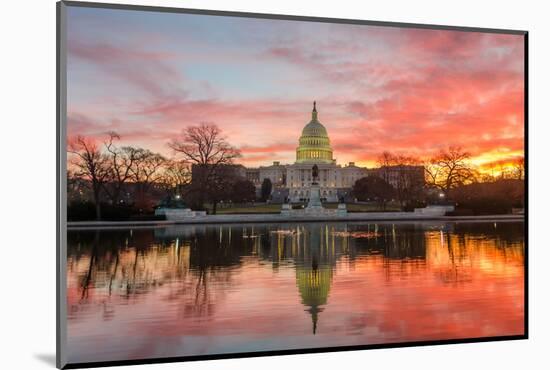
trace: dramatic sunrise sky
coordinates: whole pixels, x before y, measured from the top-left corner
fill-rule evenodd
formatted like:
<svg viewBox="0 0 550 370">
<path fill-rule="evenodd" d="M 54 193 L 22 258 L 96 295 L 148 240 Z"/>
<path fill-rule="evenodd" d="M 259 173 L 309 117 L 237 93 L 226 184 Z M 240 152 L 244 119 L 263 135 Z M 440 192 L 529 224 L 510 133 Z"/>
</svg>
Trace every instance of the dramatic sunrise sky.
<svg viewBox="0 0 550 370">
<path fill-rule="evenodd" d="M 204 122 L 216 123 L 223 130 L 229 142 L 242 150 L 241 163 L 250 166 L 269 164 L 274 160 L 292 164 L 302 127 L 311 119 L 312 100 L 317 100 L 319 119 L 327 128 L 338 163 L 352 161 L 369 166 L 375 165 L 376 158 L 383 150 L 426 157 L 449 145 L 459 145 L 472 153 L 474 163 L 486 168 L 491 162 L 506 163 L 523 156 L 523 81 L 524 59 L 523 36 L 273 20 L 68 7 L 68 133 L 99 137 L 113 129 L 122 136 L 121 145 L 142 146 L 169 156 L 173 155 L 166 144 L 186 127 Z"/>
</svg>

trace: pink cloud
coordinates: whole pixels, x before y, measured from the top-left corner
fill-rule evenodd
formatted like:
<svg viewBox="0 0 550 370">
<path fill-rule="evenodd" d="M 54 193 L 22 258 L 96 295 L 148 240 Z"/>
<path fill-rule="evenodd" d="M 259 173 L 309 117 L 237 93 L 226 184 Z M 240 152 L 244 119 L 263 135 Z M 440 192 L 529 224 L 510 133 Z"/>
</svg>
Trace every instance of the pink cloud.
<svg viewBox="0 0 550 370">
<path fill-rule="evenodd" d="M 261 95 L 253 98 L 224 97 L 217 93 L 217 85 L 202 81 L 204 96 L 192 96 L 193 89 L 173 63 L 180 57 L 173 53 L 117 47 L 104 43 L 89 44 L 72 41 L 69 48 L 70 55 L 93 64 L 100 70 L 146 92 L 136 97 L 127 98 L 115 111 L 94 111 L 75 104 L 69 113 L 70 132 L 81 132 L 96 135 L 109 130 L 119 131 L 125 141 L 150 145 L 156 150 L 167 153 L 166 143 L 188 126 L 204 122 L 215 123 L 223 129 L 229 141 L 243 151 L 242 163 L 257 165 L 274 160 L 293 161 L 295 150 L 302 128 L 309 120 L 310 101 L 317 98 L 321 103 L 320 119 L 327 127 L 338 161 L 373 162 L 380 152 L 388 150 L 426 157 L 449 145 L 460 145 L 476 155 L 502 149 L 513 151 L 523 150 L 523 50 L 521 36 L 410 29 L 401 30 L 379 27 L 359 28 L 350 41 L 296 39 L 287 44 L 271 43 L 259 55 L 258 63 L 284 62 L 304 72 L 296 88 L 304 86 L 320 91 L 314 96 L 286 97 L 283 90 L 275 100 Z M 228 59 L 243 57 L 229 52 L 224 59 L 222 50 L 217 50 L 220 69 Z"/>
<path fill-rule="evenodd" d="M 182 77 L 178 71 L 170 65 L 167 61 L 174 58 L 174 54 L 162 52 L 150 52 L 115 46 L 111 44 L 103 43 L 88 44 L 75 40 L 69 40 L 68 47 L 68 51 L 69 55 L 84 61 L 91 63 L 97 67 L 102 71 L 115 78 L 123 80 L 131 85 L 157 96 L 165 93 L 167 83 L 173 90 L 176 84 L 182 84 Z M 69 58 L 69 65 L 76 62 L 77 59 Z"/>
</svg>

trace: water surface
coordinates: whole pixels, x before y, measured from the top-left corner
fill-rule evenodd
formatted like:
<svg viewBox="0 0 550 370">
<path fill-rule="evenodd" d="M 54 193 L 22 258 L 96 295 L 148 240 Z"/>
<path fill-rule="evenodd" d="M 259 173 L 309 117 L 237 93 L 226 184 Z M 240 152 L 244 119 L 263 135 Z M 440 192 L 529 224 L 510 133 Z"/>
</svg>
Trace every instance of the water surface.
<svg viewBox="0 0 550 370">
<path fill-rule="evenodd" d="M 68 291 L 68 362 L 103 361 L 288 349 L 511 335 L 523 335 L 524 313 L 524 242 L 522 222 L 469 223 L 419 222 L 415 223 L 321 223 L 179 226 L 143 229 L 69 231 L 67 271 Z"/>
</svg>

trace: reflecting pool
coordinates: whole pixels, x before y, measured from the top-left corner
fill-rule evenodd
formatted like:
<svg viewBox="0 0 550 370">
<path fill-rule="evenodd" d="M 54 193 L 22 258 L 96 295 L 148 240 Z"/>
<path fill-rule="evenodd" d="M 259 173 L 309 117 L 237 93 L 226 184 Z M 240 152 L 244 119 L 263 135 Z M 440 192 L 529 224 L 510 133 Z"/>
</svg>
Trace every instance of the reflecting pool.
<svg viewBox="0 0 550 370">
<path fill-rule="evenodd" d="M 524 222 L 482 222 L 476 223 L 404 222 L 400 223 L 305 223 L 177 226 L 162 228 L 103 230 L 69 230 L 68 235 L 67 286 L 68 292 L 68 362 L 102 361 L 320 347 L 325 347 L 524 334 Z"/>
</svg>

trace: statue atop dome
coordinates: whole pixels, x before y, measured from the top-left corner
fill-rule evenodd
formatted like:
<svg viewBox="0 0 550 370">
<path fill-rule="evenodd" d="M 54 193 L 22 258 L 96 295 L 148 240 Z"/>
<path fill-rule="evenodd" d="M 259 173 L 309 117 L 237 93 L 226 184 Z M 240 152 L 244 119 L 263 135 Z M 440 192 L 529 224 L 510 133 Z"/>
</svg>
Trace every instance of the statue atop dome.
<svg viewBox="0 0 550 370">
<path fill-rule="evenodd" d="M 316 105 L 316 101 L 314 101 L 313 104 L 312 117 L 312 121 L 317 121 L 317 114 Z"/>
<path fill-rule="evenodd" d="M 313 121 L 317 121 L 317 103 L 314 99 L 313 104 L 313 110 L 311 112 L 311 120 Z"/>
</svg>

